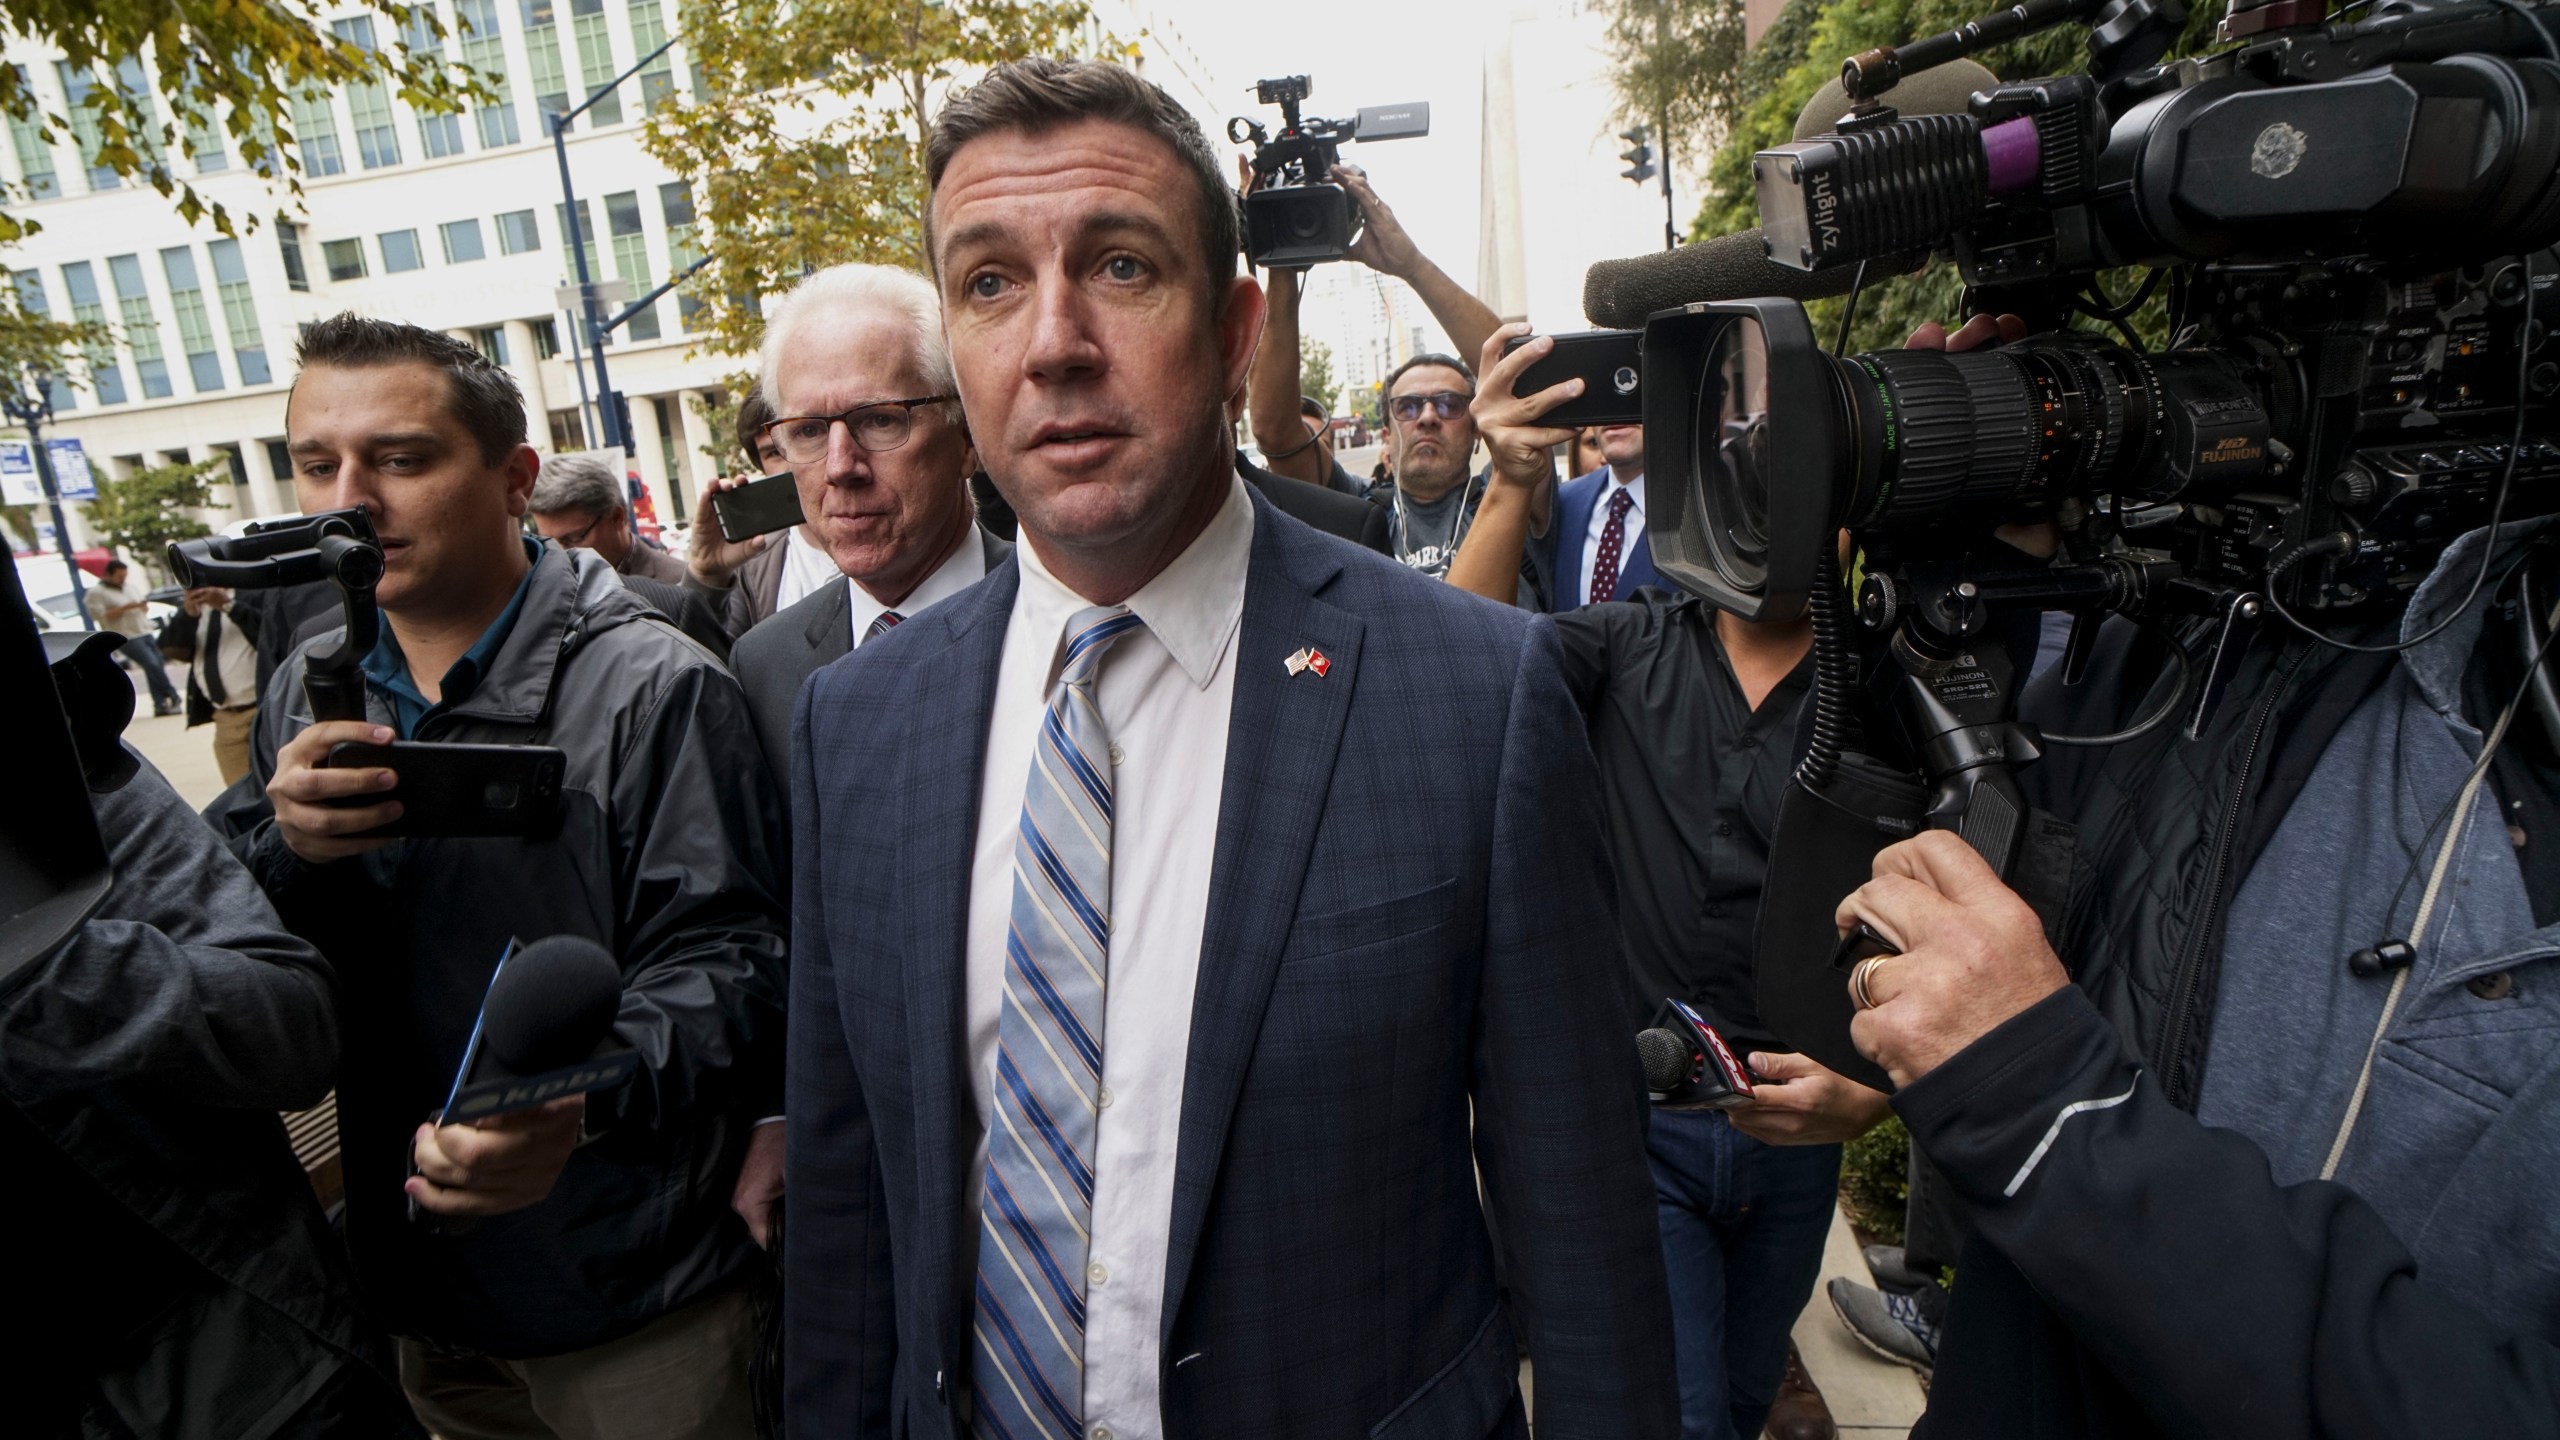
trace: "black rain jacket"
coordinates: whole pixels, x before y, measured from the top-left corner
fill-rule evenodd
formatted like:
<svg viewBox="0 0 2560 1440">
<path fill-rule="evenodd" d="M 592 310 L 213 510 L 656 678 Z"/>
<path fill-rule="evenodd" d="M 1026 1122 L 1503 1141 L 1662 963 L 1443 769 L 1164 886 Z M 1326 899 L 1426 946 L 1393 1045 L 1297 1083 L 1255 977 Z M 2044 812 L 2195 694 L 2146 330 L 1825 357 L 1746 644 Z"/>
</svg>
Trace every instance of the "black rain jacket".
<svg viewBox="0 0 2560 1440">
<path fill-rule="evenodd" d="M 728 1284 L 764 1262 L 727 1203 L 761 1096 L 778 1089 L 786 970 L 783 813 L 734 678 L 586 552 L 542 547 L 518 621 L 472 694 L 422 720 L 416 740 L 558 746 L 567 753 L 564 823 L 553 838 L 409 840 L 346 862 L 308 866 L 286 848 L 263 794 L 280 746 L 311 722 L 301 677 L 310 650 L 342 633 L 335 628 L 298 648 L 263 697 L 249 775 L 209 811 L 295 931 L 317 942 L 342 977 L 347 1060 L 339 1092 L 349 1243 L 366 1301 L 394 1331 L 511 1359 L 575 1351 L 608 1341 Z M 631 1084 L 590 1098 L 585 1143 L 543 1203 L 464 1227 L 410 1220 L 402 1187 L 414 1129 L 443 1105 L 490 978 L 508 940 L 587 936 L 620 958 L 626 987 L 615 1035 L 643 1057 Z M 391 725 L 389 702 L 374 694 L 372 718 Z"/>
</svg>

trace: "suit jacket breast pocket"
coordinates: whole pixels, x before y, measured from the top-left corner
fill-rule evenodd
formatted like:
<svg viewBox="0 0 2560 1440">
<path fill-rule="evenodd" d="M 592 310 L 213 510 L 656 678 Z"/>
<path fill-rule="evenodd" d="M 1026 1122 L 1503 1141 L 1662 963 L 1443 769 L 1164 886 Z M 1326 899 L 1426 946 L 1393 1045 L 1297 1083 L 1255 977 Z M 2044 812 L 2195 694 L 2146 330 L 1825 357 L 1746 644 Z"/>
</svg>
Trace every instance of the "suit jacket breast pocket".
<svg viewBox="0 0 2560 1440">
<path fill-rule="evenodd" d="M 1282 964 L 1291 964 L 1432 932 L 1444 927 L 1457 887 L 1454 879 L 1446 879 L 1412 892 L 1294 920 Z"/>
</svg>

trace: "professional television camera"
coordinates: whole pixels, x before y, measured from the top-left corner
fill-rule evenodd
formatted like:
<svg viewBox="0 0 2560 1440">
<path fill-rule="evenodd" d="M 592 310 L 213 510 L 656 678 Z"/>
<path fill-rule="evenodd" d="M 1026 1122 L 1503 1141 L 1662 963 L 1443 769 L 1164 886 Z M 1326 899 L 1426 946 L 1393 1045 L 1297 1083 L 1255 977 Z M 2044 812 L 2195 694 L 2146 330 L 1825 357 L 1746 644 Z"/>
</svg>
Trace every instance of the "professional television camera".
<svg viewBox="0 0 2560 1440">
<path fill-rule="evenodd" d="M 1257 122 L 1242 116 L 1228 121 L 1229 140 L 1255 146 L 1251 162 L 1256 182 L 1243 201 L 1247 256 L 1254 266 L 1278 269 L 1300 269 L 1343 258 L 1361 227 L 1361 219 L 1347 192 L 1329 179 L 1343 140 L 1378 141 L 1419 137 L 1429 133 L 1429 103 L 1362 108 L 1353 120 L 1301 119 L 1300 104 L 1313 92 L 1309 78 L 1302 75 L 1257 82 L 1258 101 L 1281 108 L 1284 124 L 1276 137 Z"/>
<path fill-rule="evenodd" d="M 2220 54 L 2156 66 L 2185 12 L 2174 0 L 2032 0 L 1963 30 L 1851 58 L 1841 84 L 1858 106 L 1831 134 L 1761 152 L 1754 164 L 1771 261 L 1812 272 L 1949 250 L 1967 282 L 1969 312 L 2018 312 L 2044 332 L 1990 351 L 1824 354 L 1794 301 L 1704 302 L 1652 315 L 1644 333 L 1648 473 L 1684 479 L 1651 496 L 1654 563 L 1686 587 L 1750 617 L 1814 616 L 1818 657 L 1815 738 L 1784 808 L 1761 930 L 1762 1018 L 1820 1059 L 1877 1084 L 1883 1077 L 1850 1050 L 1831 909 L 1880 846 L 1922 824 L 1954 829 L 2034 900 L 2039 830 L 2013 772 L 2053 744 L 2114 744 L 2179 720 L 2199 734 L 2254 629 L 2271 617 L 2342 645 L 2342 629 L 2396 614 L 2454 537 L 2481 524 L 2560 510 L 2560 348 L 2545 343 L 2560 289 L 2560 9 L 2489 0 L 2375 5 L 2355 22 L 2327 24 L 2313 0 L 2232 0 Z M 1993 634 L 2001 615 L 2072 611 L 2065 678 L 2077 678 L 2106 615 L 2191 632 L 2162 647 L 2176 678 L 2155 708 L 2112 736 L 2043 735 L 2014 721 L 2017 675 Z M 2066 20 L 2092 20 L 2091 73 L 1990 87 L 1962 115 L 1904 118 L 1864 97 L 1969 51 Z M 1894 703 L 1865 713 L 1832 538 L 1846 528 L 1862 554 L 1857 616 L 1894 664 Z M 1993 538 L 2008 522 L 2050 522 L 2062 551 L 2037 564 Z M 2165 284 L 2172 340 L 2148 351 L 2125 322 Z M 2096 271 L 2151 267 L 2129 299 L 2099 292 Z M 1861 732 L 1899 739 L 1907 764 L 1861 755 Z M 2113 334 L 2061 329 L 2076 313 Z"/>
</svg>

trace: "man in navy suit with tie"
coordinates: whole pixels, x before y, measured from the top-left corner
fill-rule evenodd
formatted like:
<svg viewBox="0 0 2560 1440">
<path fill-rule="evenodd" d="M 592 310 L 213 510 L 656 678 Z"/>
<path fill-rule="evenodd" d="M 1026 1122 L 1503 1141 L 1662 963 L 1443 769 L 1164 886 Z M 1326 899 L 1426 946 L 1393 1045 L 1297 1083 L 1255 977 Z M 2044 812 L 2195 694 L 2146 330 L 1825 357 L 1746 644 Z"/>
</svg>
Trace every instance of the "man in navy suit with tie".
<svg viewBox="0 0 2560 1440">
<path fill-rule="evenodd" d="M 1037 60 L 1000 67 L 942 111 L 928 147 L 930 251 L 972 439 L 1020 519 L 1020 547 L 983 582 L 815 675 L 794 729 L 795 925 L 789 1106 L 793 1209 L 784 1244 L 792 1433 L 988 1437 L 1526 1437 L 1518 1346 L 1531 1355 L 1540 1437 L 1667 1437 L 1676 1427 L 1665 1296 L 1593 775 L 1549 622 L 1454 591 L 1289 519 L 1238 482 L 1226 420 L 1263 319 L 1260 289 L 1236 273 L 1238 212 L 1199 127 L 1170 97 L 1119 65 Z M 1432 737 L 1433 764 L 1352 738 L 1390 730 Z"/>
<path fill-rule="evenodd" d="M 1615 425 L 1601 428 L 1598 435 L 1606 465 L 1558 486 L 1554 503 L 1556 519 L 1545 540 L 1551 551 L 1552 609 L 1557 612 L 1628 597 L 1639 587 L 1663 584 L 1652 565 L 1646 533 L 1643 426 Z"/>
</svg>

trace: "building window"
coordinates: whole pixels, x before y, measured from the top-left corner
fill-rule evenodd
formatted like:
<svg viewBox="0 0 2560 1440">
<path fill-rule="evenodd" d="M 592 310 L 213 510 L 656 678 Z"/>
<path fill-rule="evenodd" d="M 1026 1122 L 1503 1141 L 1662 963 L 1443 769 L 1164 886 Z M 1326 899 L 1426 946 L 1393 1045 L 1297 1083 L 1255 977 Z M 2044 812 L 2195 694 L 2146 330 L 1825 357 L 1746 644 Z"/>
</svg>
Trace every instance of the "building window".
<svg viewBox="0 0 2560 1440">
<path fill-rule="evenodd" d="M 630 0 L 629 19 L 634 56 L 646 55 L 668 40 L 659 0 Z M 658 55 L 638 76 L 643 111 L 650 114 L 674 97 L 670 52 Z"/>
<path fill-rule="evenodd" d="M 161 253 L 183 351 L 187 356 L 193 387 L 199 394 L 219 391 L 225 387 L 216 341 L 191 248 L 182 246 L 163 249 Z"/>
<path fill-rule="evenodd" d="M 120 188 L 121 181 L 114 168 L 99 163 L 103 139 L 97 114 L 88 103 L 97 83 L 90 74 L 63 61 L 56 61 L 57 74 L 65 96 L 67 114 L 92 192 Z"/>
<path fill-rule="evenodd" d="M 537 358 L 542 359 L 557 358 L 561 349 L 556 321 L 548 316 L 529 322 L 533 333 Z"/>
<path fill-rule="evenodd" d="M 510 362 L 504 326 L 475 328 L 471 333 L 472 342 L 491 363 L 502 366 Z"/>
<path fill-rule="evenodd" d="M 603 0 L 571 0 L 571 12 L 584 92 L 594 94 L 616 75 L 618 68 L 614 61 Z M 594 124 L 600 126 L 619 123 L 623 119 L 618 89 L 599 96 L 588 112 Z"/>
<path fill-rule="evenodd" d="M 40 271 L 30 269 L 14 273 L 14 277 L 20 308 L 28 315 L 40 320 L 51 314 Z M 48 368 L 45 374 L 51 407 L 58 412 L 67 411 L 75 407 L 76 397 L 66 378 Z"/>
<path fill-rule="evenodd" d="M 616 275 L 628 284 L 634 301 L 654 287 L 639 199 L 636 192 L 623 192 L 605 197 L 605 208 L 613 245 Z M 654 304 L 633 315 L 623 327 L 632 340 L 655 340 L 662 337 L 659 316 Z"/>
<path fill-rule="evenodd" d="M 696 214 L 688 182 L 677 181 L 661 185 L 659 191 L 663 218 L 667 228 L 671 271 L 679 275 L 703 257 L 695 238 Z M 681 328 L 688 333 L 698 330 L 704 304 L 680 287 L 676 294 Z"/>
<path fill-rule="evenodd" d="M 57 198 L 61 193 L 51 146 L 46 142 L 35 115 L 11 117 L 8 123 L 22 181 L 30 199 Z M 32 95 L 32 80 L 25 66 L 16 66 L 19 93 Z"/>
<path fill-rule="evenodd" d="M 382 233 L 378 238 L 386 275 L 419 270 L 424 266 L 423 252 L 415 228 Z"/>
<path fill-rule="evenodd" d="M 349 85 L 346 92 L 361 163 L 368 170 L 400 164 L 401 157 L 389 98 L 380 83 L 370 81 Z M 332 22 L 332 30 L 341 39 L 370 54 L 377 50 L 371 16 L 355 16 Z"/>
<path fill-rule="evenodd" d="M 505 256 L 526 253 L 537 250 L 540 244 L 535 212 L 528 209 L 499 215 L 494 221 L 498 234 L 500 253 Z"/>
<path fill-rule="evenodd" d="M 83 323 L 105 325 L 108 315 L 90 262 L 80 261 L 63 265 L 62 272 L 74 320 Z M 127 394 L 112 342 L 83 347 L 91 386 L 101 404 L 110 405 L 125 403 Z"/>
<path fill-rule="evenodd" d="M 217 443 L 211 447 L 215 455 L 225 461 L 236 493 L 235 508 L 249 510 L 249 480 L 243 457 L 238 445 Z"/>
<path fill-rule="evenodd" d="M 119 305 L 122 334 L 135 362 L 144 397 L 154 399 L 170 397 L 172 390 L 155 316 L 137 254 L 110 257 L 107 264 Z"/>
<path fill-rule="evenodd" d="M 578 451 L 589 448 L 585 440 L 581 414 L 577 409 L 549 411 L 550 429 L 555 453 Z"/>
<path fill-rule="evenodd" d="M 542 134 L 547 138 L 550 132 L 550 117 L 567 113 L 571 105 L 563 63 L 553 0 L 520 0 L 525 43 L 538 116 L 543 116 Z"/>
<path fill-rule="evenodd" d="M 314 90 L 295 95 L 289 107 L 295 142 L 302 156 L 306 173 L 315 179 L 343 174 L 344 166 L 333 106 L 326 90 Z"/>
<path fill-rule="evenodd" d="M 263 440 L 271 472 L 275 479 L 288 486 L 292 484 L 295 472 L 287 441 L 281 438 Z"/>
<path fill-rule="evenodd" d="M 333 281 L 343 281 L 364 278 L 368 272 L 365 254 L 360 240 L 354 239 L 325 241 L 323 245 L 324 261 L 329 278 Z"/>
<path fill-rule="evenodd" d="M 257 313 L 239 242 L 231 238 L 218 238 L 208 242 L 208 252 L 212 262 L 220 302 L 237 369 L 244 385 L 267 384 L 272 379 Z"/>
<path fill-rule="evenodd" d="M 307 292 L 310 288 L 300 227 L 292 222 L 278 221 L 276 225 L 280 253 L 289 288 L 295 291 Z"/>
<path fill-rule="evenodd" d="M 479 224 L 476 218 L 443 223 L 439 228 L 445 262 L 449 264 L 475 261 L 485 258 L 486 253 Z"/>
<path fill-rule="evenodd" d="M 521 136 L 506 65 L 506 57 L 498 16 L 497 0 L 457 0 L 456 18 L 465 38 L 462 45 L 463 63 L 477 73 L 492 92 L 492 101 L 474 113 L 482 148 L 499 148 L 520 143 Z"/>
<path fill-rule="evenodd" d="M 412 61 L 431 60 L 441 68 L 445 58 L 443 42 L 434 27 L 435 8 L 432 0 L 426 0 L 413 9 L 402 31 L 402 45 Z M 432 114 L 422 111 L 416 114 L 423 156 L 431 160 L 463 153 L 461 116 L 451 113 Z"/>
<path fill-rule="evenodd" d="M 596 238 L 586 200 L 578 201 L 577 218 L 578 250 L 583 251 L 585 274 L 589 279 L 600 280 L 605 276 L 598 262 Z M 555 203 L 555 218 L 562 238 L 564 275 L 573 284 L 580 275 L 579 257 L 570 247 L 570 226 L 568 206 Z"/>
</svg>

